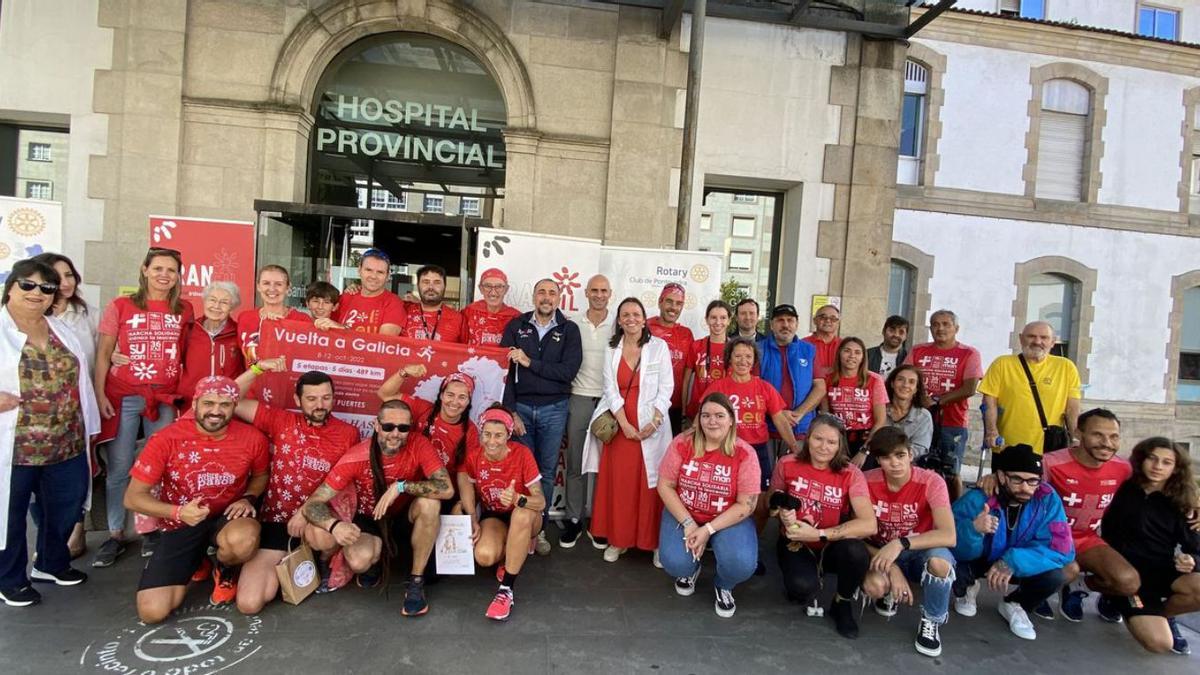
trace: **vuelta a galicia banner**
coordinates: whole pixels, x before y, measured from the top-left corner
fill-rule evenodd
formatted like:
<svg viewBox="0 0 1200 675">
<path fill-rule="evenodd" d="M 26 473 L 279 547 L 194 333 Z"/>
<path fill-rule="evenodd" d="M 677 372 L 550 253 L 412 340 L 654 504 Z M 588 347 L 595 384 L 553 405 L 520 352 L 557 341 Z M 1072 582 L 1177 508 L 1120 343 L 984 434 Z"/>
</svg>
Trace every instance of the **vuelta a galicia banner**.
<svg viewBox="0 0 1200 675">
<path fill-rule="evenodd" d="M 244 306 L 252 306 L 255 295 L 255 226 L 249 222 L 161 216 L 149 216 L 151 246 L 178 250 L 181 254 L 183 266 L 180 272 L 183 297 L 192 302 L 197 317 L 203 315 L 202 291 L 211 281 L 230 281 L 238 286 Z"/>
<path fill-rule="evenodd" d="M 284 373 L 268 373 L 261 377 L 263 402 L 292 407 L 295 382 L 302 373 L 315 370 L 329 374 L 336 383 L 334 414 L 358 427 L 361 434 L 366 434 L 381 402 L 375 392 L 387 378 L 406 365 L 419 364 L 427 368 L 424 377 L 405 379 L 402 393 L 433 402 L 444 377 L 454 372 L 461 372 L 474 377 L 476 384 L 472 400 L 471 415 L 474 420 L 493 402 L 502 400 L 505 383 L 507 349 L 470 346 L 460 344 L 336 330 L 321 331 L 306 322 L 266 321 L 261 330 L 259 353 L 265 358 L 286 356 L 288 370 Z"/>
</svg>

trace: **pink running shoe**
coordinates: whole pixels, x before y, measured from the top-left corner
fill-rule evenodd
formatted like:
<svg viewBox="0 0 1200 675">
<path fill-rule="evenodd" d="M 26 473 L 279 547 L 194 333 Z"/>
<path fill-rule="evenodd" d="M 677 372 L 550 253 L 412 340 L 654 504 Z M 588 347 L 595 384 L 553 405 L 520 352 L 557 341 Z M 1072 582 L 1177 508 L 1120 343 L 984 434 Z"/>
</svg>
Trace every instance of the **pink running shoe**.
<svg viewBox="0 0 1200 675">
<path fill-rule="evenodd" d="M 507 620 L 510 616 L 512 604 L 514 603 L 512 591 L 507 589 L 502 589 L 497 592 L 495 597 L 489 606 L 486 613 L 487 618 L 499 621 Z"/>
</svg>

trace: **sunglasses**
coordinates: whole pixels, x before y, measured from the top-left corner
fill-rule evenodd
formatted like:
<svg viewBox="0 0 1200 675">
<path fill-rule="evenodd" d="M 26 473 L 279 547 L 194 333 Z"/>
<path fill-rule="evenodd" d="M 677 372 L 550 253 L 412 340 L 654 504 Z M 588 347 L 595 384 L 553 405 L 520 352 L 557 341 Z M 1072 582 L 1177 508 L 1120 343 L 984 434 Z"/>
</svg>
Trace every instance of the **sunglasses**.
<svg viewBox="0 0 1200 675">
<path fill-rule="evenodd" d="M 409 432 L 412 428 L 412 424 L 408 423 L 379 423 L 380 429 L 385 433 L 391 433 L 396 431 L 403 432 Z"/>
<path fill-rule="evenodd" d="M 17 279 L 16 284 L 21 290 L 26 292 L 33 291 L 35 288 L 40 290 L 43 295 L 55 295 L 59 289 L 59 285 L 46 282 L 41 283 L 26 279 Z"/>
<path fill-rule="evenodd" d="M 170 256 L 181 257 L 181 252 L 177 250 L 163 247 L 152 247 L 148 249 L 148 255 L 154 256 L 159 255 L 166 255 Z"/>
</svg>

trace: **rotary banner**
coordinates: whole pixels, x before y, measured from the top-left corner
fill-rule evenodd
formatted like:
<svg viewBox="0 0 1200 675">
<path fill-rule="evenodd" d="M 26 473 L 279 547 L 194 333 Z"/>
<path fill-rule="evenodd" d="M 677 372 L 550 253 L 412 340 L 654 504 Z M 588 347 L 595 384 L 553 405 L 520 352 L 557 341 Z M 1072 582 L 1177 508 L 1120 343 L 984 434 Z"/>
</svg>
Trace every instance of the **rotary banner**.
<svg viewBox="0 0 1200 675">
<path fill-rule="evenodd" d="M 387 378 L 406 365 L 419 364 L 427 369 L 421 378 L 408 378 L 403 382 L 402 393 L 433 402 L 444 378 L 455 371 L 470 375 L 476 382 L 471 404 L 471 415 L 474 420 L 491 404 L 503 398 L 507 359 L 507 349 L 334 330 L 323 331 L 306 322 L 266 321 L 261 328 L 259 352 L 264 358 L 286 356 L 288 368 L 285 373 L 267 373 L 259 379 L 261 401 L 287 407 L 292 407 L 295 382 L 303 372 L 316 370 L 330 375 L 335 384 L 334 414 L 358 427 L 361 434 L 366 435 L 381 402 L 375 392 Z"/>
<path fill-rule="evenodd" d="M 0 197 L 0 281 L 4 281 L 15 262 L 49 251 L 62 251 L 62 206 L 57 202 Z"/>
<path fill-rule="evenodd" d="M 252 222 L 218 220 L 164 216 L 149 216 L 151 246 L 179 250 L 184 265 L 180 271 L 180 281 L 183 297 L 192 303 L 197 317 L 203 315 L 202 291 L 211 281 L 230 281 L 238 286 L 243 306 L 253 307 L 255 295 L 255 228 Z"/>
</svg>

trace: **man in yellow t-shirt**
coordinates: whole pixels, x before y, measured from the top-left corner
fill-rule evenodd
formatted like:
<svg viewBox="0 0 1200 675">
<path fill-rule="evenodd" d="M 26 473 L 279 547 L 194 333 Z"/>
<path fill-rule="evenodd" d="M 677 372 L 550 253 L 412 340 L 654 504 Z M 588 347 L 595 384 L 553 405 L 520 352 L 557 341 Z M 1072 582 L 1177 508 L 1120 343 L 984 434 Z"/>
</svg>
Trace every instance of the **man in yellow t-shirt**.
<svg viewBox="0 0 1200 675">
<path fill-rule="evenodd" d="M 984 397 L 985 409 L 984 422 L 986 447 L 995 448 L 997 436 L 1003 437 L 1006 446 L 1023 443 L 1031 445 L 1039 455 L 1043 452 L 1043 431 L 1028 381 L 1017 355 L 1005 355 L 994 359 L 977 389 Z M 1067 358 L 1051 355 L 1050 350 L 1056 340 L 1052 326 L 1042 320 L 1026 324 L 1020 336 L 1021 349 L 1034 379 L 1048 424 L 1064 426 L 1073 438 L 1080 409 L 1081 381 L 1075 364 Z M 997 406 L 1003 411 L 997 420 Z"/>
</svg>

